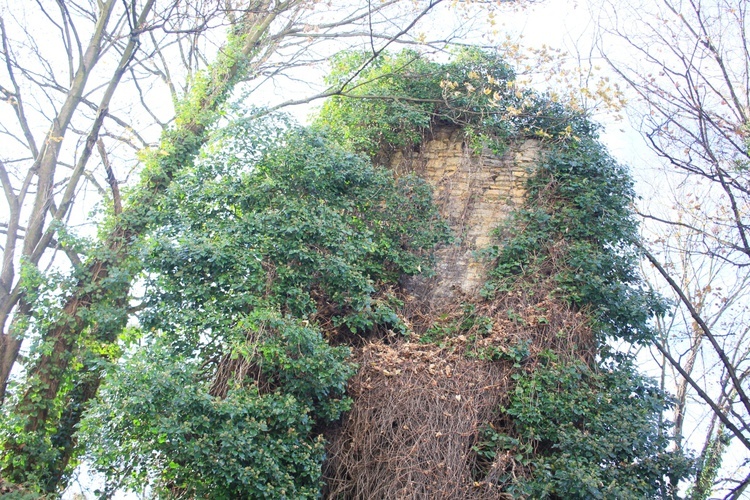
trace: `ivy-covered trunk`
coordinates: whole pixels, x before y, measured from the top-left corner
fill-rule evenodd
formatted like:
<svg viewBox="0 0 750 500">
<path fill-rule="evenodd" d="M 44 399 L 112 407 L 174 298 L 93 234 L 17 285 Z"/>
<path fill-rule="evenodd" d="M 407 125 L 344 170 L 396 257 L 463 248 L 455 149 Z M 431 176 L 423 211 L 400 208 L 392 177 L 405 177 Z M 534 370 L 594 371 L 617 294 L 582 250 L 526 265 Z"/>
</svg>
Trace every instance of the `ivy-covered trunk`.
<svg viewBox="0 0 750 500">
<path fill-rule="evenodd" d="M 87 82 L 103 51 L 107 25 L 117 2 L 111 0 L 101 3 L 93 35 L 87 45 L 64 102 L 54 119 L 33 167 L 36 171 L 38 183 L 28 226 L 25 231 L 23 250 L 23 257 L 30 262 L 38 262 L 39 256 L 34 255 L 46 247 L 43 225 L 51 205 L 55 171 L 60 153 L 62 141 L 78 107 L 82 102 Z M 13 324 L 8 334 L 0 333 L 0 403 L 4 400 L 7 383 L 21 346 L 20 337 L 15 336 Z M 17 302 L 21 297 L 20 289 L 16 287 L 9 293 L 13 279 L 12 251 L 5 253 L 0 280 L 3 284 L 4 293 L 0 296 L 0 326 L 4 326 L 10 318 Z M 10 197 L 13 201 L 11 209 L 11 224 L 8 228 L 9 236 L 20 229 L 16 216 L 22 207 L 18 196 L 11 193 Z M 101 112 L 89 136 L 97 136 L 103 115 Z M 122 75 L 116 73 L 109 84 L 109 88 L 116 87 Z M 132 51 L 137 37 L 133 37 L 124 52 Z M 144 14 L 149 12 L 153 0 L 144 6 Z M 16 238 L 8 238 L 9 245 L 16 246 Z M 16 310 L 15 320 L 22 311 Z M 3 186 L 9 185 L 4 179 Z M 4 52 L 9 51 L 6 45 Z"/>
<path fill-rule="evenodd" d="M 6 442 L 3 460 L 3 477 L 23 483 L 31 473 L 44 475 L 48 491 L 54 491 L 61 476 L 61 469 L 70 459 L 73 447 L 65 446 L 60 453 L 50 453 L 45 444 L 46 428 L 58 430 L 53 441 L 60 443 L 70 442 L 84 405 L 96 394 L 100 375 L 88 373 L 85 389 L 71 393 L 62 414 L 73 419 L 61 426 L 49 421 L 55 417 L 57 400 L 62 383 L 71 376 L 70 365 L 82 336 L 93 333 L 98 341 L 111 344 L 115 342 L 127 319 L 127 305 L 131 282 L 139 267 L 131 251 L 148 228 L 159 199 L 179 170 L 190 166 L 205 141 L 206 131 L 219 117 L 218 110 L 230 94 L 235 84 L 244 77 L 248 67 L 247 60 L 258 48 L 262 39 L 278 12 L 264 5 L 259 14 L 249 13 L 235 28 L 234 38 L 220 54 L 218 60 L 197 78 L 181 106 L 174 129 L 164 133 L 159 149 L 152 152 L 146 162 L 141 182 L 122 211 L 116 215 L 112 228 L 66 302 L 60 319 L 49 327 L 43 339 L 49 347 L 29 371 L 26 390 L 14 409 L 14 415 L 25 430 Z M 106 319 L 96 313 L 106 308 Z"/>
</svg>

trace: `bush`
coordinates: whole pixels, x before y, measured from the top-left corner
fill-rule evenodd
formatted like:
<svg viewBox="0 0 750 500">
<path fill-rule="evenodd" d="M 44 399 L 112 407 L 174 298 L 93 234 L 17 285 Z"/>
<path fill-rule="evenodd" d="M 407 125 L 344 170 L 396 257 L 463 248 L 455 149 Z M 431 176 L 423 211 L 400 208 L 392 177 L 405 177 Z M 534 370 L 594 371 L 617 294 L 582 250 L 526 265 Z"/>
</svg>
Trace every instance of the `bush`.
<svg viewBox="0 0 750 500">
<path fill-rule="evenodd" d="M 669 425 L 660 417 L 670 404 L 669 398 L 651 381 L 637 374 L 630 363 L 610 364 L 598 372 L 581 363 L 562 364 L 548 354 L 544 359 L 549 365 L 539 367 L 531 373 L 517 374 L 516 385 L 505 412 L 512 420 L 513 436 L 494 439 L 495 451 L 511 449 L 519 461 L 528 465 L 529 475 L 520 479 L 505 478 L 511 491 L 535 498 L 614 498 L 623 499 L 664 498 L 675 496 L 677 482 L 692 473 L 692 462 L 680 453 L 667 451 L 670 441 L 668 434 Z"/>
<path fill-rule="evenodd" d="M 187 495 L 191 497 L 232 498 L 316 498 L 320 487 L 320 466 L 324 457 L 324 441 L 312 431 L 316 423 L 336 418 L 349 406 L 344 394 L 345 383 L 353 368 L 344 361 L 348 351 L 329 347 L 317 331 L 304 327 L 292 320 L 271 319 L 273 334 L 246 349 L 262 353 L 249 361 L 262 365 L 263 374 L 276 380 L 273 391 L 261 393 L 258 384 L 242 384 L 231 388 L 224 399 L 213 396 L 199 364 L 180 355 L 158 341 L 141 350 L 110 378 L 99 399 L 83 423 L 83 435 L 95 468 L 107 476 L 109 493 L 120 487 L 141 490 L 150 485 L 163 496 Z M 317 366 L 326 366 L 322 374 L 316 371 Z"/>
<path fill-rule="evenodd" d="M 148 483 L 162 496 L 182 495 L 217 498 L 317 498 L 325 446 L 319 429 L 338 418 L 351 404 L 345 393 L 347 379 L 355 372 L 346 347 L 333 347 L 325 340 L 317 321 L 324 322 L 330 335 L 335 328 L 362 335 L 379 323 L 396 328 L 401 321 L 391 308 L 390 290 L 401 274 L 415 274 L 427 269 L 431 248 L 449 235 L 431 202 L 431 191 L 424 182 L 412 177 L 395 178 L 391 172 L 373 167 L 367 159 L 344 150 L 320 134 L 290 127 L 281 133 L 278 128 L 240 120 L 218 136 L 195 166 L 182 172 L 160 205 L 158 230 L 150 234 L 146 246 L 145 310 L 140 314 L 142 339 L 130 332 L 128 341 L 147 344 L 116 367 L 83 425 L 91 462 L 107 477 L 109 491 L 122 487 L 138 490 Z M 258 145 L 254 154 L 243 148 Z"/>
</svg>

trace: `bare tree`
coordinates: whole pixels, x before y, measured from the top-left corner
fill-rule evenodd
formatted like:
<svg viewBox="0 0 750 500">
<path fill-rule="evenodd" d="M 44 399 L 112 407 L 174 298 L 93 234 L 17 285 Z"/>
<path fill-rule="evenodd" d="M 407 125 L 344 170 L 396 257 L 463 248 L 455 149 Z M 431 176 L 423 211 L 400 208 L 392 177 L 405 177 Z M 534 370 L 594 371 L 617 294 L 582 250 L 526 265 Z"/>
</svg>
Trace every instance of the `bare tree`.
<svg viewBox="0 0 750 500">
<path fill-rule="evenodd" d="M 0 77 L 0 92 L 14 113 L 0 117 L 0 132 L 10 146 L 0 153 L 0 176 L 7 208 L 2 228 L 5 237 L 0 289 L 0 400 L 13 402 L 5 412 L 20 420 L 25 431 L 4 443 L 4 456 L 24 456 L 23 460 L 7 460 L 2 474 L 20 481 L 35 467 L 47 468 L 46 490 L 57 489 L 76 445 L 73 433 L 87 402 L 96 394 L 101 380 L 101 363 L 112 360 L 112 351 L 101 347 L 115 345 L 128 317 L 131 284 L 140 267 L 132 251 L 153 220 L 152 212 L 177 171 L 190 163 L 221 116 L 220 109 L 239 84 L 250 92 L 282 77 L 295 78 L 295 70 L 322 63 L 332 51 L 354 46 L 371 51 L 365 66 L 395 42 L 417 43 L 411 33 L 443 0 L 369 2 L 365 5 L 307 0 L 126 0 L 82 0 L 66 2 L 41 1 L 0 6 L 0 36 L 3 67 Z M 48 267 L 70 269 L 75 279 L 64 289 L 52 294 L 58 306 L 51 320 L 39 321 L 36 297 L 40 284 L 24 277 Z M 96 222 L 81 213 L 97 201 L 106 205 L 111 213 L 95 244 L 80 246 L 69 235 L 78 224 L 91 235 Z M 24 357 L 22 383 L 10 399 L 6 398 L 8 383 L 32 324 L 36 325 L 39 349 Z M 346 92 L 351 80 L 279 103 L 277 107 Z M 47 442 L 59 453 L 52 463 L 42 463 L 28 437 Z M 98 352 L 84 349 L 85 342 L 97 342 Z M 121 195 L 122 183 L 131 186 L 128 196 Z M 431 41 L 438 48 L 449 40 Z"/>
<path fill-rule="evenodd" d="M 137 80 L 127 78 L 139 66 L 137 56 L 151 40 L 161 35 L 160 45 L 187 45 L 196 36 L 228 22 L 217 2 L 198 2 L 189 8 L 176 1 L 111 2 L 37 2 L 3 7 L 0 19 L 3 71 L 0 75 L 0 92 L 13 112 L 3 114 L 0 129 L 5 144 L 0 161 L 0 174 L 7 207 L 2 227 L 5 239 L 0 289 L 0 401 L 4 397 L 7 381 L 21 345 L 23 332 L 9 323 L 23 320 L 18 308 L 23 307 L 24 285 L 19 278 L 21 261 L 29 265 L 50 264 L 61 250 L 73 266 L 81 265 L 81 256 L 54 237 L 60 224 L 85 222 L 76 203 L 93 189 L 97 191 L 111 190 L 109 196 L 117 199 L 117 178 L 92 165 L 96 145 L 101 139 L 100 168 L 109 163 L 107 155 L 125 146 L 132 150 L 145 148 L 159 133 L 138 122 L 136 110 L 127 105 Z M 125 166 L 118 174 L 121 180 L 127 171 Z M 181 73 L 196 69 L 194 63 Z M 155 102 L 144 103 L 150 110 Z M 133 166 L 132 152 L 128 163 Z"/>
<path fill-rule="evenodd" d="M 694 498 L 706 498 L 713 491 L 723 491 L 727 498 L 738 498 L 750 483 L 747 466 L 750 455 L 750 403 L 748 381 L 750 371 L 747 306 L 750 259 L 750 151 L 748 144 L 750 101 L 750 48 L 747 37 L 749 3 L 743 0 L 661 0 L 655 3 L 605 3 L 601 11 L 601 54 L 637 97 L 633 115 L 651 149 L 663 160 L 659 196 L 642 213 L 651 243 L 643 251 L 653 270 L 652 282 L 676 303 L 674 314 L 658 323 L 661 340 L 655 344 L 656 356 L 670 373 L 677 399 L 675 437 L 679 446 L 686 446 L 684 437 L 703 431 L 699 473 L 691 491 Z M 730 446 L 738 446 L 742 457 L 738 464 L 728 464 L 719 475 L 722 454 Z"/>
</svg>

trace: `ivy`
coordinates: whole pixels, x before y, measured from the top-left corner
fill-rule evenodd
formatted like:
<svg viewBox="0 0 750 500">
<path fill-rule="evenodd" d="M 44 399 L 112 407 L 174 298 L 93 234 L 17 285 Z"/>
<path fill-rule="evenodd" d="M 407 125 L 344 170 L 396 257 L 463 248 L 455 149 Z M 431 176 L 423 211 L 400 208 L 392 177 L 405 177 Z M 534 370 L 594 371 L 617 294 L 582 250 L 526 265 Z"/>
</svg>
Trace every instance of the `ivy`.
<svg viewBox="0 0 750 500">
<path fill-rule="evenodd" d="M 583 116 L 516 84 L 512 69 L 496 54 L 464 49 L 443 65 L 411 51 L 384 55 L 349 84 L 349 96 L 329 99 L 312 129 L 297 128 L 275 118 L 264 123 L 240 118 L 216 134 L 199 160 L 174 170 L 174 182 L 151 206 L 152 228 L 143 246 L 145 308 L 139 316 L 145 348 L 127 357 L 114 373 L 83 427 L 92 459 L 114 489 L 152 484 L 161 495 L 270 498 L 305 498 L 318 496 L 323 447 L 320 431 L 350 407 L 344 388 L 355 368 L 348 359 L 348 350 L 327 342 L 340 335 L 355 341 L 381 326 L 406 331 L 397 313 L 399 301 L 390 291 L 401 275 L 425 272 L 433 246 L 449 241 L 449 231 L 432 204 L 430 188 L 421 180 L 372 167 L 395 149 L 417 147 L 436 125 L 462 128 L 472 149 L 489 147 L 499 154 L 516 141 L 539 138 L 548 150 L 528 178 L 526 202 L 498 232 L 498 244 L 487 252 L 494 265 L 484 296 L 491 301 L 506 293 L 534 293 L 542 283 L 553 283 L 548 299 L 562 301 L 587 316 L 602 356 L 584 363 L 539 354 L 532 341 L 521 339 L 515 346 L 466 352 L 486 362 L 508 363 L 516 383 L 498 417 L 508 425 L 502 432 L 488 423 L 475 445 L 478 479 L 499 453 L 509 452 L 524 474 L 496 479 L 507 493 L 534 498 L 646 498 L 674 494 L 674 485 L 691 472 L 688 458 L 667 451 L 667 426 L 660 418 L 671 402 L 651 381 L 638 375 L 624 356 L 606 356 L 608 339 L 645 342 L 651 334 L 647 320 L 662 304 L 640 286 L 633 246 L 638 231 L 628 208 L 634 194 L 627 170 L 613 162 L 596 139 L 596 128 Z M 467 303 L 461 316 L 436 323 L 422 340 L 436 342 L 463 332 L 491 333 L 494 320 Z M 346 81 L 365 55 L 345 52 L 335 59 L 331 81 Z M 519 328 L 526 326 L 523 315 L 511 307 L 500 311 Z M 193 149 L 193 144 L 175 136 L 165 147 Z M 158 168 L 146 178 L 160 189 Z"/>
<path fill-rule="evenodd" d="M 351 403 L 345 395 L 346 383 L 356 368 L 348 361 L 349 349 L 329 345 L 321 330 L 324 324 L 327 335 L 364 335 L 377 326 L 406 330 L 395 311 L 398 301 L 389 291 L 402 274 L 415 274 L 428 269 L 430 250 L 450 235 L 432 203 L 430 187 L 416 177 L 395 178 L 391 172 L 373 167 L 367 159 L 343 149 L 321 132 L 294 127 L 276 116 L 263 123 L 239 118 L 207 145 L 200 160 L 177 176 L 156 211 L 159 227 L 150 233 L 141 256 L 146 265 L 144 309 L 139 317 L 146 346 L 127 358 L 111 377 L 85 423 L 87 447 L 97 468 L 108 477 L 112 487 L 136 489 L 149 482 L 164 496 L 179 494 L 217 498 L 308 498 L 318 496 L 323 447 L 320 427 L 338 419 Z"/>
<path fill-rule="evenodd" d="M 581 362 L 563 363 L 548 353 L 543 357 L 544 365 L 518 378 L 509 404 L 503 411 L 512 421 L 513 437 L 488 429 L 477 450 L 492 459 L 501 449 L 516 454 L 516 460 L 530 469 L 527 476 L 506 476 L 499 479 L 510 492 L 533 498 L 669 498 L 677 495 L 677 482 L 691 473 L 692 462 L 677 452 L 669 451 L 668 425 L 660 418 L 670 402 L 652 381 L 637 374 L 630 363 L 609 363 L 599 369 L 593 370 Z"/>
<path fill-rule="evenodd" d="M 141 240 L 158 220 L 154 215 L 164 203 L 164 193 L 178 173 L 192 168 L 194 159 L 207 139 L 209 129 L 221 118 L 221 109 L 238 81 L 245 77 L 249 43 L 259 33 L 231 34 L 227 45 L 219 53 L 216 61 L 198 74 L 184 97 L 178 102 L 174 125 L 163 132 L 158 147 L 143 151 L 140 156 L 143 167 L 138 185 L 126 193 L 121 213 L 110 215 L 100 226 L 100 239 L 69 282 L 66 295 L 58 294 L 56 298 L 64 307 L 45 309 L 46 303 L 31 304 L 34 311 L 40 308 L 52 321 L 30 324 L 39 329 L 42 338 L 26 366 L 27 380 L 6 423 L 0 429 L 4 445 L 0 465 L 3 475 L 16 481 L 51 492 L 55 491 L 75 458 L 75 429 L 86 403 L 97 393 L 102 369 L 117 351 L 115 344 L 127 322 L 130 285 L 142 268 L 138 256 Z M 63 232 L 60 241 L 63 245 L 70 243 L 70 237 Z"/>
<path fill-rule="evenodd" d="M 179 318 L 178 329 L 185 332 L 184 343 L 199 346 L 198 332 L 228 330 L 243 312 L 263 304 L 300 318 L 312 315 L 323 302 L 330 303 L 331 319 L 356 331 L 370 328 L 376 315 L 385 316 L 388 303 L 375 298 L 377 290 L 386 283 L 394 283 L 401 274 L 416 274 L 429 266 L 429 249 L 448 235 L 446 225 L 438 218 L 427 184 L 411 176 L 395 180 L 389 171 L 375 169 L 364 159 L 340 149 L 322 136 L 297 129 L 284 137 L 283 144 L 270 151 L 243 174 L 226 175 L 226 165 L 207 158 L 198 168 L 175 183 L 169 204 L 163 208 L 164 225 L 151 236 L 148 259 L 153 277 L 148 280 L 147 308 L 141 319 L 146 328 L 162 328 L 169 318 Z"/>
<path fill-rule="evenodd" d="M 418 146 L 436 125 L 460 127 L 466 135 L 468 143 L 476 150 L 489 146 L 496 154 L 502 154 L 511 142 L 530 137 L 554 141 L 591 134 L 594 128 L 584 115 L 569 110 L 554 101 L 516 84 L 514 71 L 498 53 L 472 48 L 465 48 L 455 52 L 451 61 L 443 64 L 431 61 L 414 50 L 405 50 L 396 54 L 384 54 L 357 77 L 343 96 L 334 97 L 326 101 L 316 121 L 316 125 L 330 128 L 342 144 L 380 161 L 393 150 Z M 329 83 L 343 81 L 359 66 L 367 54 L 345 51 L 334 59 Z"/>
<path fill-rule="evenodd" d="M 629 207 L 635 196 L 628 171 L 611 158 L 596 138 L 597 128 L 584 114 L 567 109 L 546 96 L 518 87 L 513 72 L 498 55 L 471 49 L 458 52 L 450 63 L 435 63 L 410 50 L 387 56 L 353 82 L 356 99 L 334 98 L 325 104 L 318 122 L 334 126 L 339 140 L 379 161 L 395 149 L 420 146 L 433 127 L 446 126 L 463 129 L 466 143 L 475 151 L 487 147 L 501 155 L 511 144 L 533 138 L 542 142 L 544 152 L 527 177 L 525 201 L 496 232 L 496 245 L 484 251 L 492 267 L 483 295 L 489 302 L 513 295 L 561 302 L 584 315 L 594 336 L 598 357 L 587 361 L 561 360 L 531 348 L 534 339 L 526 339 L 508 348 L 490 346 L 478 351 L 467 347 L 467 356 L 513 364 L 515 387 L 497 419 L 504 424 L 503 432 L 487 423 L 475 446 L 480 481 L 499 454 L 508 454 L 524 474 L 516 475 L 513 468 L 496 482 L 508 493 L 530 498 L 649 498 L 676 495 L 676 483 L 692 473 L 690 458 L 668 451 L 667 424 L 661 419 L 671 402 L 651 381 L 638 375 L 626 356 L 613 353 L 608 341 L 644 343 L 653 338 L 649 318 L 665 310 L 662 301 L 645 289 L 638 274 L 637 227 Z M 437 319 L 420 341 L 442 345 L 445 338 L 492 327 L 492 318 L 484 317 L 467 304 L 461 316 Z M 333 79 L 355 68 L 362 55 L 346 53 L 335 62 Z M 521 313 L 509 307 L 506 318 L 521 327 L 528 325 Z"/>
<path fill-rule="evenodd" d="M 95 466 L 108 477 L 107 495 L 122 487 L 138 491 L 150 484 L 162 495 L 222 498 L 316 498 L 319 490 L 319 469 L 324 456 L 323 440 L 312 432 L 321 409 L 315 407 L 325 401 L 325 418 L 336 418 L 349 404 L 343 397 L 344 384 L 353 369 L 343 361 L 347 354 L 343 349 L 330 348 L 318 332 L 292 321 L 277 318 L 271 320 L 274 338 L 256 343 L 253 347 L 262 353 L 259 362 L 268 376 L 283 378 L 275 381 L 274 390 L 261 393 L 257 384 L 233 387 L 223 399 L 212 396 L 196 360 L 187 359 L 158 339 L 129 359 L 124 368 L 111 377 L 99 401 L 83 423 L 83 434 Z M 323 364 L 326 368 L 321 374 L 315 371 Z M 338 400 L 328 399 L 327 395 L 338 396 Z"/>
<path fill-rule="evenodd" d="M 339 142 L 374 157 L 394 149 L 417 146 L 435 125 L 462 127 L 469 143 L 477 147 L 489 146 L 499 153 L 510 143 L 536 137 L 544 142 L 546 151 L 529 176 L 526 202 L 499 231 L 500 243 L 488 252 L 495 263 L 492 279 L 484 291 L 488 297 L 509 289 L 519 276 L 533 284 L 553 272 L 557 286 L 556 295 L 577 308 L 589 311 L 603 343 L 606 337 L 644 343 L 651 334 L 647 320 L 664 309 L 662 304 L 641 285 L 633 243 L 637 240 L 637 227 L 629 208 L 635 195 L 628 171 L 612 160 L 596 137 L 597 127 L 582 114 L 569 110 L 545 96 L 517 86 L 513 71 L 498 54 L 467 48 L 456 53 L 451 63 L 435 63 L 410 50 L 385 55 L 353 82 L 355 98 L 337 97 L 325 103 L 316 124 L 330 126 Z M 344 53 L 335 60 L 332 80 L 340 79 L 361 63 L 362 53 Z M 543 269 L 557 250 L 562 249 L 562 259 L 552 271 Z"/>
<path fill-rule="evenodd" d="M 638 255 L 633 246 L 638 237 L 637 226 L 629 209 L 634 197 L 632 181 L 624 168 L 614 162 L 594 138 L 583 138 L 577 141 L 555 145 L 544 157 L 527 182 L 527 200 L 524 206 L 514 212 L 509 220 L 497 233 L 502 243 L 488 252 L 496 261 L 491 280 L 485 290 L 488 295 L 516 286 L 519 278 L 531 286 L 551 276 L 556 283 L 555 295 L 575 307 L 589 312 L 600 340 L 614 339 L 645 343 L 653 335 L 648 323 L 653 315 L 663 311 L 663 302 L 643 287 L 637 269 Z"/>
</svg>

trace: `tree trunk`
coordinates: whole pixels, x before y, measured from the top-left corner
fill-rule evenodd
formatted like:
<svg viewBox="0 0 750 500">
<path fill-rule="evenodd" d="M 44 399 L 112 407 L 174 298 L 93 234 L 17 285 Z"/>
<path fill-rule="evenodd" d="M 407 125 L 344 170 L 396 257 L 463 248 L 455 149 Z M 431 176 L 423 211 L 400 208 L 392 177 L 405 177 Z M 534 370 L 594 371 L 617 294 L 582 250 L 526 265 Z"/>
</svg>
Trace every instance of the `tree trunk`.
<svg viewBox="0 0 750 500">
<path fill-rule="evenodd" d="M 94 32 L 77 70 L 69 92 L 46 137 L 45 142 L 32 168 L 38 177 L 37 191 L 25 236 L 22 254 L 32 263 L 36 263 L 41 256 L 40 246 L 43 251 L 47 244 L 40 245 L 43 235 L 43 230 L 52 199 L 52 191 L 59 153 L 62 141 L 75 111 L 82 101 L 82 97 L 89 77 L 100 56 L 108 22 L 117 0 L 102 1 Z M 2 273 L 2 284 L 3 292 L 0 296 L 0 328 L 5 332 L 4 327 L 21 297 L 20 289 L 17 285 L 12 291 L 13 275 L 12 249 L 5 252 Z M 18 355 L 22 341 L 22 337 L 14 335 L 13 328 L 9 328 L 6 333 L 0 333 L 0 403 L 3 402 L 9 376 Z M 15 245 L 16 236 L 9 226 L 8 241 Z M 23 308 L 14 310 L 13 322 L 17 321 Z M 18 225 L 18 218 L 11 218 L 11 224 Z M 101 122 L 97 119 L 96 130 L 97 135 Z M 38 255 L 34 261 L 34 253 Z"/>
<path fill-rule="evenodd" d="M 261 40 L 278 13 L 262 9 L 260 14 L 249 14 L 239 29 L 244 44 L 233 50 L 229 47 L 208 70 L 209 80 L 205 86 L 197 86 L 186 98 L 187 103 L 198 103 L 189 107 L 189 115 L 178 117 L 176 129 L 164 133 L 161 148 L 152 156 L 152 164 L 147 166 L 141 183 L 117 218 L 114 227 L 104 242 L 104 257 L 96 258 L 87 266 L 88 270 L 66 302 L 60 320 L 45 334 L 45 341 L 51 345 L 50 352 L 41 355 L 28 374 L 28 388 L 14 410 L 25 419 L 25 433 L 43 433 L 78 342 L 88 328 L 97 328 L 99 340 L 114 343 L 126 320 L 126 310 L 132 277 L 138 271 L 132 261 L 131 252 L 136 242 L 148 230 L 151 211 L 178 171 L 190 165 L 205 141 L 206 130 L 220 115 L 216 112 L 230 94 L 237 81 L 246 75 L 247 59 L 260 45 Z M 101 372 L 86 373 L 88 380 L 82 382 L 81 390 L 73 392 L 63 413 L 67 420 L 54 436 L 57 443 L 73 443 L 73 434 L 87 402 L 94 397 L 100 383 Z M 104 301 L 120 306 L 120 316 L 107 324 L 97 324 L 96 318 L 92 318 L 92 307 Z M 64 445 L 52 469 L 52 488 L 61 477 L 73 451 L 73 446 Z M 6 443 L 5 452 L 24 456 L 24 450 L 11 439 Z M 35 457 L 27 455 L 21 462 L 27 470 L 37 465 Z M 13 476 L 23 475 L 22 471 L 13 470 Z"/>
</svg>

